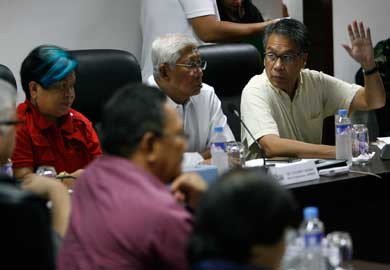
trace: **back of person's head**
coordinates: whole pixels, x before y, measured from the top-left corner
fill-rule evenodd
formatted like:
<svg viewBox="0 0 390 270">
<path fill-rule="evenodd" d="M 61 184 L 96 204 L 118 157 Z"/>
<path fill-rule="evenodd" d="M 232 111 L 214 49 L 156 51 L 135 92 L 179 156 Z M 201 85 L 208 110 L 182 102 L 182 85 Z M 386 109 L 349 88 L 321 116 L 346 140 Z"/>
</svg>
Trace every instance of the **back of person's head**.
<svg viewBox="0 0 390 270">
<path fill-rule="evenodd" d="M 0 79 L 1 79 L 11 84 L 15 89 L 16 92 L 17 86 L 16 80 L 12 72 L 7 66 L 0 64 Z"/>
<path fill-rule="evenodd" d="M 272 34 L 279 35 L 286 37 L 294 42 L 298 48 L 299 52 L 305 53 L 309 51 L 310 44 L 310 40 L 308 31 L 305 25 L 301 22 L 297 20 L 293 19 L 282 19 L 277 22 L 266 27 L 264 32 L 263 43 L 265 49 L 269 38 Z"/>
<path fill-rule="evenodd" d="M 136 149 L 139 143 L 146 132 L 151 132 L 160 135 L 162 134 L 165 122 L 165 115 L 163 107 L 166 101 L 166 95 L 156 88 L 140 84 L 127 84 L 115 93 L 105 106 L 103 111 L 101 131 L 101 141 L 103 149 L 106 153 L 127 158 L 131 156 Z"/>
<path fill-rule="evenodd" d="M 0 79 L 0 122 L 7 121 L 11 120 L 11 117 L 15 114 L 16 98 L 16 92 L 14 86 L 7 82 L 7 81 Z M 0 125 L 0 134 L 3 134 L 7 132 L 10 127 L 11 126 L 7 125 L 3 124 L 4 125 Z"/>
<path fill-rule="evenodd" d="M 224 260 L 244 264 L 249 262 L 253 256 L 252 249 L 257 246 L 273 246 L 283 240 L 285 230 L 290 226 L 294 227 L 300 222 L 296 203 L 291 194 L 276 182 L 273 178 L 262 173 L 259 169 L 235 169 L 224 175 L 213 185 L 209 189 L 203 197 L 199 207 L 195 214 L 194 228 L 189 240 L 188 251 L 189 260 L 191 264 L 207 260 Z"/>
<path fill-rule="evenodd" d="M 156 80 L 160 78 L 160 71 L 159 69 L 161 64 L 169 64 L 173 69 L 177 61 L 181 56 L 182 50 L 190 46 L 196 48 L 197 48 L 198 44 L 196 40 L 191 37 L 180 34 L 168 34 L 158 38 L 153 42 L 152 47 L 152 53 L 153 75 Z"/>
<path fill-rule="evenodd" d="M 53 45 L 42 45 L 32 50 L 24 60 L 22 64 L 20 73 L 22 86 L 27 99 L 30 99 L 29 83 L 32 81 L 39 83 L 42 87 L 46 89 L 56 82 L 60 81 L 68 76 L 71 72 L 75 70 L 78 64 L 76 60 L 64 49 Z"/>
<path fill-rule="evenodd" d="M 52 233 L 50 225 L 50 216 L 46 206 L 46 202 L 32 194 L 17 187 L 0 181 L 0 210 L 1 214 L 0 231 L 1 246 L 0 250 L 1 256 L 0 269 L 30 269 L 51 270 L 55 270 L 54 253 L 52 238 Z"/>
</svg>

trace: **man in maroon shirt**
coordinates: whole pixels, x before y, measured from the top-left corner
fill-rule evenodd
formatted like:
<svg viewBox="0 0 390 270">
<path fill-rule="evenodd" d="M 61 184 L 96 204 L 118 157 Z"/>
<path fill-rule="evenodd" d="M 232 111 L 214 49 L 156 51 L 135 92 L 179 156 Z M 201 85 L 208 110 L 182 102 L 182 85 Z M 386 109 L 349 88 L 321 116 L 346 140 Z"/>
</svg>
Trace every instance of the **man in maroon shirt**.
<svg viewBox="0 0 390 270">
<path fill-rule="evenodd" d="M 166 97 L 162 92 L 150 87 L 140 85 L 136 86 L 124 86 L 105 106 L 102 125 L 102 144 L 105 154 L 89 164 L 75 185 L 72 200 L 72 209 L 71 220 L 58 261 L 59 270 L 87 269 L 165 269 L 173 270 L 188 269 L 185 253 L 186 239 L 192 227 L 192 217 L 178 201 L 184 202 L 191 208 L 196 207 L 199 199 L 206 187 L 205 182 L 197 176 L 192 174 L 180 175 L 182 157 L 187 146 L 186 137 L 183 132 L 182 121 L 173 108 L 167 104 Z M 172 183 L 169 189 L 167 183 Z"/>
</svg>

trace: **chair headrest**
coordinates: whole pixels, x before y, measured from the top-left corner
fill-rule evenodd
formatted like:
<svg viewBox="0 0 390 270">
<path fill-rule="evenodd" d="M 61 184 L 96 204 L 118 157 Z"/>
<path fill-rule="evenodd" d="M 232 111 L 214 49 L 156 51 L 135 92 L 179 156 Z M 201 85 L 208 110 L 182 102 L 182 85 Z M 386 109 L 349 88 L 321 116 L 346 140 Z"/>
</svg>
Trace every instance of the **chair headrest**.
<svg viewBox="0 0 390 270">
<path fill-rule="evenodd" d="M 224 96 L 232 96 L 241 95 L 241 92 L 244 87 L 253 76 L 261 72 L 261 56 L 257 49 L 252 44 L 237 43 L 232 44 L 225 44 L 203 45 L 198 48 L 203 59 L 207 61 L 207 67 L 204 72 L 203 81 L 208 84 L 214 87 L 217 94 L 220 98 Z"/>
<path fill-rule="evenodd" d="M 78 50 L 70 51 L 71 55 L 79 62 L 76 72 L 76 83 L 75 87 L 76 93 L 76 98 L 73 107 L 87 116 L 88 119 L 95 123 L 100 122 L 102 109 L 105 103 L 117 89 L 129 83 L 134 82 L 134 83 L 141 82 L 141 71 L 137 59 L 130 53 L 122 50 L 102 49 L 92 49 L 90 50 Z"/>
</svg>

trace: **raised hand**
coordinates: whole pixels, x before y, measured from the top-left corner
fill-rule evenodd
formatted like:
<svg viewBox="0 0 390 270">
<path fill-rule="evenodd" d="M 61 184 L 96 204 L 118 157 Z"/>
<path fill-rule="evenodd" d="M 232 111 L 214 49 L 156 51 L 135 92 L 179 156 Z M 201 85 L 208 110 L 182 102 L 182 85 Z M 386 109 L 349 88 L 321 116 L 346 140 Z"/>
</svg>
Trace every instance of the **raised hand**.
<svg viewBox="0 0 390 270">
<path fill-rule="evenodd" d="M 365 29 L 362 22 L 358 23 L 354 20 L 353 23 L 348 25 L 348 32 L 351 43 L 351 47 L 347 44 L 342 45 L 346 50 L 351 57 L 359 63 L 363 68 L 363 69 L 367 70 L 371 69 L 375 67 L 374 56 L 374 52 L 372 44 L 370 29 L 369 28 Z"/>
</svg>

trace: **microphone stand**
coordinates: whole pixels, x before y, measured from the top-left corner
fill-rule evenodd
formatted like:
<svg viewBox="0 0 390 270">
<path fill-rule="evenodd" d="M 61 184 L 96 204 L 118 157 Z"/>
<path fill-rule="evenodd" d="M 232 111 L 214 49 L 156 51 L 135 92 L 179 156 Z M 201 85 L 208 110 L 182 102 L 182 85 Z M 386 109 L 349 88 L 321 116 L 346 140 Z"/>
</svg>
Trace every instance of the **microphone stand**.
<svg viewBox="0 0 390 270">
<path fill-rule="evenodd" d="M 250 131 L 249 129 L 241 118 L 240 114 L 236 108 L 236 106 L 232 104 L 229 104 L 228 107 L 229 111 L 235 115 L 239 120 L 241 124 L 248 133 L 253 140 L 256 145 L 261 157 L 263 161 L 263 166 L 265 170 L 266 171 L 267 171 L 269 167 L 275 166 L 275 164 L 267 164 L 265 154 L 261 146 Z"/>
</svg>

